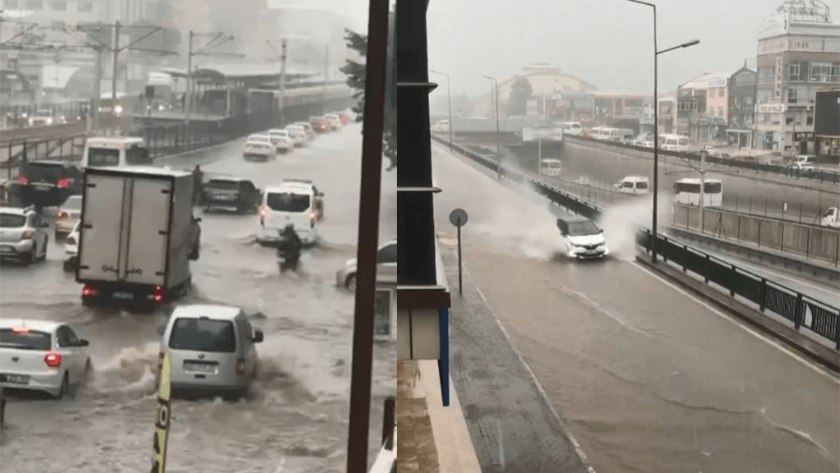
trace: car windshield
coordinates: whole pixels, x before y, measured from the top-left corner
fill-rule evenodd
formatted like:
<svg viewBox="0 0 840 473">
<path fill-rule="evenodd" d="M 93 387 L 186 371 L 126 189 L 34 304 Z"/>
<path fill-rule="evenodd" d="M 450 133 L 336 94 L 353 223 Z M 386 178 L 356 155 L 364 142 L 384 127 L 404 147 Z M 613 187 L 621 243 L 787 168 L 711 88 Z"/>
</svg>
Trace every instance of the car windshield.
<svg viewBox="0 0 840 473">
<path fill-rule="evenodd" d="M 220 189 L 231 190 L 239 190 L 239 181 L 219 180 L 212 179 L 203 187 L 208 188 Z"/>
<path fill-rule="evenodd" d="M 82 196 L 75 195 L 69 197 L 61 207 L 68 210 L 81 210 L 82 206 Z"/>
<path fill-rule="evenodd" d="M 220 352 L 227 353 L 234 352 L 236 348 L 236 342 L 233 324 L 229 321 L 213 320 L 205 318 L 181 317 L 173 325 L 169 342 L 169 347 L 176 350 L 184 350 L 210 352 Z"/>
<path fill-rule="evenodd" d="M 10 214 L 4 213 L 0 215 L 0 228 L 18 228 L 23 227 L 26 223 L 26 217 L 22 215 Z"/>
<path fill-rule="evenodd" d="M 599 234 L 601 231 L 593 222 L 589 221 L 582 221 L 580 222 L 570 222 L 568 225 L 568 234 L 571 236 L 577 236 L 592 235 Z"/>
<path fill-rule="evenodd" d="M 98 148 L 89 148 L 88 153 L 88 166 L 98 167 L 113 166 L 118 166 L 119 164 L 120 151 L 116 149 Z"/>
<path fill-rule="evenodd" d="M 51 334 L 46 332 L 30 330 L 22 331 L 18 331 L 14 329 L 0 329 L 0 347 L 47 351 L 51 349 Z"/>
<path fill-rule="evenodd" d="M 287 192 L 283 193 L 269 193 L 267 196 L 267 206 L 271 209 L 275 211 L 300 213 L 306 211 L 310 206 L 310 197 L 308 194 L 292 193 Z"/>
</svg>

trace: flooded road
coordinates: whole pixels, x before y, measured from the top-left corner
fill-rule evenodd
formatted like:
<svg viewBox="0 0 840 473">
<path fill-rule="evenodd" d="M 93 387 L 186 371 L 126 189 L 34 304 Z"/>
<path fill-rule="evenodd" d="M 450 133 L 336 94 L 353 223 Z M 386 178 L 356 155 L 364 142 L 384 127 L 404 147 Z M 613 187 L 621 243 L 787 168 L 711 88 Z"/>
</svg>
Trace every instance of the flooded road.
<svg viewBox="0 0 840 473">
<path fill-rule="evenodd" d="M 251 178 L 259 188 L 287 177 L 312 179 L 325 196 L 325 217 L 319 228 L 321 240 L 316 248 L 304 251 L 300 273 L 279 274 L 272 249 L 255 244 L 258 216 L 194 212 L 202 217 L 201 259 L 192 263 L 193 289 L 189 297 L 177 303 L 217 303 L 241 306 L 251 317 L 252 324 L 265 332 L 265 341 L 256 347 L 262 363 L 251 400 L 232 403 L 217 399 L 173 401 L 167 472 L 337 472 L 345 470 L 352 348 L 353 294 L 335 286 L 335 271 L 356 254 L 361 142 L 360 126 L 353 124 L 340 131 L 318 137 L 306 147 L 267 163 L 244 162 L 240 156 L 240 143 L 163 161 L 174 169 L 189 169 L 200 163 L 207 179 L 218 173 Z M 67 321 L 90 341 L 89 353 L 95 370 L 93 378 L 73 399 L 56 401 L 28 396 L 11 398 L 7 408 L 0 458 L 3 472 L 107 473 L 147 471 L 150 464 L 156 404 L 154 374 L 160 342 L 155 328 L 164 323 L 174 304 L 148 316 L 101 308 L 83 308 L 80 303 L 80 286 L 71 274 L 62 272 L 63 244 L 55 245 L 51 237 L 48 261 L 27 267 L 4 265 L 0 277 L 1 316 Z M 369 441 L 371 462 L 380 442 L 383 399 L 396 393 L 395 343 L 378 342 L 375 348 Z M 396 237 L 395 172 L 383 174 L 380 239 Z"/>
<path fill-rule="evenodd" d="M 604 223 L 606 239 L 614 253 L 604 261 L 580 262 L 563 260 L 552 208 L 542 200 L 524 198 L 506 189 L 440 147 L 434 147 L 435 184 L 443 190 L 435 200 L 440 235 L 445 245 L 454 244 L 455 229 L 446 219 L 451 210 L 460 206 L 469 214 L 469 223 L 462 229 L 464 265 L 539 380 L 597 472 L 836 472 L 840 466 L 840 386 L 836 378 L 788 353 L 773 342 L 755 336 L 739 324 L 633 264 L 635 249 L 631 218 L 619 208 L 611 209 Z"/>
</svg>

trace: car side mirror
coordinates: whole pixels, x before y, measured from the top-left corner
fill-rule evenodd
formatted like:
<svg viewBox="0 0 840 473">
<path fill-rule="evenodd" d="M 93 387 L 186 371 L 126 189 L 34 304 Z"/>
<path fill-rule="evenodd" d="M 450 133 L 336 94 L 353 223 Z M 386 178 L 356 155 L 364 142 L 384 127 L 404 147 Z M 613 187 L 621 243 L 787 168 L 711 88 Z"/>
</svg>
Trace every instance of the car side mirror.
<svg viewBox="0 0 840 473">
<path fill-rule="evenodd" d="M 89 341 L 85 339 L 81 339 L 78 345 L 82 347 L 86 347 L 89 346 Z"/>
<path fill-rule="evenodd" d="M 160 326 L 156 328 L 156 333 L 161 336 L 165 333 L 165 328 L 164 326 Z"/>
<path fill-rule="evenodd" d="M 260 343 L 264 340 L 264 336 L 263 332 L 259 330 L 255 330 L 254 333 L 253 341 L 256 343 Z"/>
</svg>

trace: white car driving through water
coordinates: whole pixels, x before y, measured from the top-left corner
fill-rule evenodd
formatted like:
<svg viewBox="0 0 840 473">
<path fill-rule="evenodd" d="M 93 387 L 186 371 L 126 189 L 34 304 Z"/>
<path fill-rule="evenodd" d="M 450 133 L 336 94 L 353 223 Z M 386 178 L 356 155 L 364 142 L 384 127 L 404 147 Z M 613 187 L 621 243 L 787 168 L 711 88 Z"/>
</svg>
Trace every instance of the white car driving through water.
<svg viewBox="0 0 840 473">
<path fill-rule="evenodd" d="M 557 225 L 564 243 L 564 251 L 566 255 L 572 258 L 583 259 L 588 259 L 603 258 L 609 254 L 609 249 L 605 239 L 603 230 L 598 227 L 595 223 L 585 217 L 575 216 L 571 216 L 557 219 Z"/>
<path fill-rule="evenodd" d="M 276 149 L 268 134 L 255 134 L 249 136 L 243 146 L 243 156 L 245 159 L 256 160 L 261 160 L 265 161 L 276 158 Z"/>
</svg>

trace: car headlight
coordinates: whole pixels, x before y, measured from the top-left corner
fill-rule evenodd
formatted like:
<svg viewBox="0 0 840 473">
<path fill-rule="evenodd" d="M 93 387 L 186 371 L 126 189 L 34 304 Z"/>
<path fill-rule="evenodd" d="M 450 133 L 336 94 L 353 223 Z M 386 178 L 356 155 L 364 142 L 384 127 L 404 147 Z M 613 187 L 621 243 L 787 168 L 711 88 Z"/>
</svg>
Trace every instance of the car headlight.
<svg viewBox="0 0 840 473">
<path fill-rule="evenodd" d="M 117 114 L 121 114 L 123 111 L 123 107 L 119 105 L 117 105 L 114 109 L 115 113 Z"/>
</svg>

